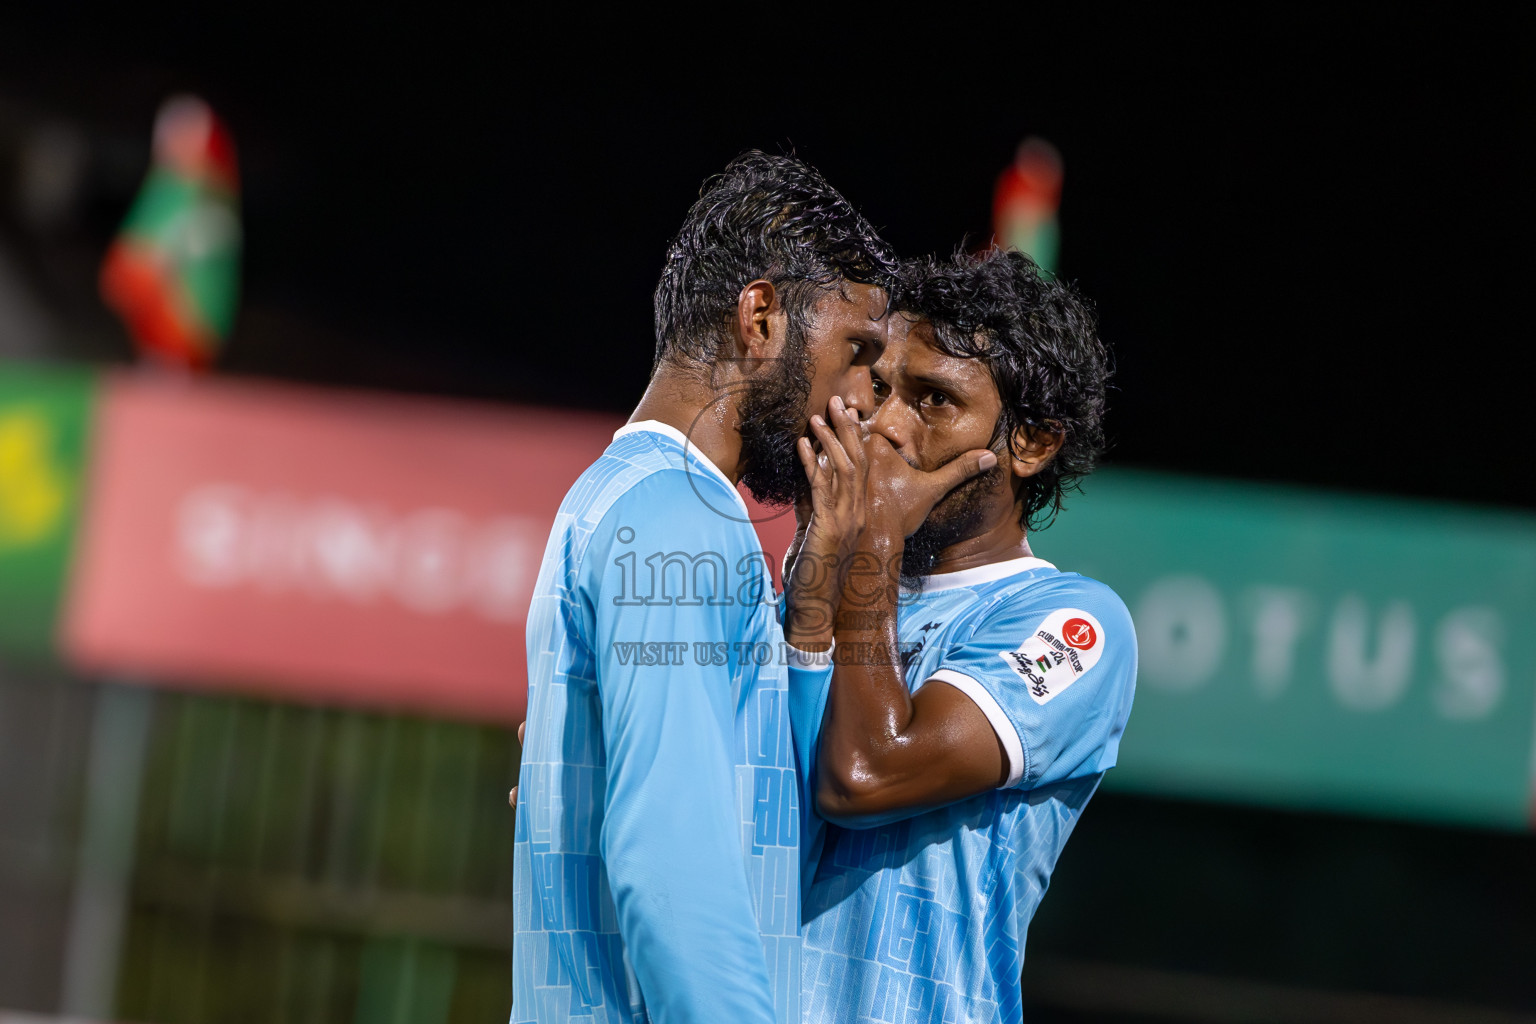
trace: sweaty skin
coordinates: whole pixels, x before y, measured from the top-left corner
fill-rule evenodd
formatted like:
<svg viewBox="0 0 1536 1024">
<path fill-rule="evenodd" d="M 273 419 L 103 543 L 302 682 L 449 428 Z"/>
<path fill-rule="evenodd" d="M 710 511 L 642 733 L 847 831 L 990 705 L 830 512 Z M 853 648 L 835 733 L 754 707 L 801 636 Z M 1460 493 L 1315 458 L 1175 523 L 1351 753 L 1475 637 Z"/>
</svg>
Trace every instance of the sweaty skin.
<svg viewBox="0 0 1536 1024">
<path fill-rule="evenodd" d="M 708 375 L 669 363 L 659 366 L 629 421 L 658 420 L 687 434 L 692 445 L 736 483 L 744 472 L 736 397 L 753 374 L 776 372 L 774 362 L 785 354 L 788 319 L 773 283 L 760 279 L 748 283 L 740 293 L 735 319 L 730 326 L 736 356 Z M 821 295 L 810 313 L 804 342 L 811 386 L 803 416 L 808 420 L 833 406 L 865 417 L 872 414 L 875 407 L 871 368 L 884 352 L 890 321 L 885 290 L 873 285 L 843 282 Z M 515 809 L 518 789 L 509 790 L 509 804 Z M 520 746 L 527 725 L 517 727 Z"/>
<path fill-rule="evenodd" d="M 839 648 L 822 729 L 816 799 L 821 816 L 834 821 L 943 804 L 998 787 L 1007 779 L 1009 763 L 994 728 L 972 699 L 946 682 L 930 680 L 913 694 L 904 679 L 896 634 L 899 570 L 906 541 L 931 515 L 942 520 L 954 488 L 981 471 L 976 521 L 940 553 L 931 573 L 945 573 L 1031 555 L 1021 516 L 1019 482 L 1043 468 L 1061 446 L 1062 434 L 1049 431 L 1021 432 L 997 451 L 988 451 L 1002 403 L 983 361 L 949 356 L 934 346 L 931 326 L 893 315 L 886 348 L 873 371 L 878 407 L 863 438 L 850 428 L 811 427 L 823 451 L 816 456 L 803 441 L 801 456 L 812 482 L 813 514 L 801 534 L 822 560 L 844 557 L 848 569 L 793 581 L 791 592 L 792 605 L 806 605 L 820 614 L 791 614 L 785 633 L 796 646 L 825 645 L 830 631 Z M 865 499 L 856 512 L 845 495 L 862 476 Z M 822 624 L 817 632 L 797 631 L 800 624 Z M 862 460 L 849 453 L 851 443 L 863 448 Z M 818 534 L 817 516 L 830 521 Z"/>
<path fill-rule="evenodd" d="M 744 470 L 737 403 L 731 396 L 754 374 L 775 372 L 774 361 L 784 356 L 788 321 L 775 287 L 761 278 L 746 285 L 739 296 L 736 318 L 731 325 L 736 345 L 736 359 L 722 360 L 708 374 L 669 363 L 659 366 L 629 422 L 657 420 L 686 434 L 694 448 L 720 468 L 734 482 L 739 482 Z M 882 355 L 890 317 L 885 316 L 886 294 L 876 286 L 845 282 L 821 295 L 811 315 L 805 340 L 811 386 L 802 421 L 827 410 L 832 396 L 841 396 L 848 405 L 870 415 L 875 407 L 870 367 Z"/>
</svg>

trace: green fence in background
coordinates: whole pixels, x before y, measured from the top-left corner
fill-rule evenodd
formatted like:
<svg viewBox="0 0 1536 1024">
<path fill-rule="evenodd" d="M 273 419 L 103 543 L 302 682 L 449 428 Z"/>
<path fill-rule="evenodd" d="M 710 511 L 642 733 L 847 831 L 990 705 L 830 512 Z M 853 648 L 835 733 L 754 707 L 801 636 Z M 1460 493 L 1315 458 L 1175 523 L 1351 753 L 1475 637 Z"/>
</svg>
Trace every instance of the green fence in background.
<svg viewBox="0 0 1536 1024">
<path fill-rule="evenodd" d="M 506 729 L 164 692 L 158 694 L 144 782 L 126 946 L 118 983 L 119 1018 L 181 1024 L 287 1021 L 332 1024 L 453 1024 L 504 1019 L 510 1005 L 512 811 L 505 800 L 519 758 L 515 740 Z"/>
<path fill-rule="evenodd" d="M 1536 519 L 1509 513 L 1112 470 L 1095 476 L 1054 526 L 1032 539 L 1037 555 L 1110 584 L 1131 608 L 1141 649 L 1137 696 L 1118 764 L 1105 785 L 1131 791 L 1520 828 L 1530 823 L 1536 686 Z"/>
</svg>

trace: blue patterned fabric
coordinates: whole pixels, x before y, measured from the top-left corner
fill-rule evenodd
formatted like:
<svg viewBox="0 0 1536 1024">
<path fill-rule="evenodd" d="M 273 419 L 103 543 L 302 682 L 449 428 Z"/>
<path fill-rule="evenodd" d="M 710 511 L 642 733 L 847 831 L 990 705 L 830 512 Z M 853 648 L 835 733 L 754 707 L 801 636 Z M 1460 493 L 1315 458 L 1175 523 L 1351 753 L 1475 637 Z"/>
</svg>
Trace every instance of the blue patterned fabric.
<svg viewBox="0 0 1536 1024">
<path fill-rule="evenodd" d="M 529 702 L 516 817 L 515 854 L 514 1022 L 609 1024 L 640 1022 L 799 1022 L 799 800 L 796 761 L 786 708 L 783 636 L 765 558 L 735 487 L 669 428 L 649 423 L 625 429 L 566 495 L 547 546 L 528 620 Z"/>
<path fill-rule="evenodd" d="M 1114 764 L 1134 692 L 1136 645 L 1130 618 L 1119 598 L 1102 583 L 1058 570 L 1035 558 L 931 577 L 921 595 L 907 596 L 897 618 L 908 684 L 913 690 L 936 678 L 969 694 L 992 722 L 1010 761 L 1006 786 L 936 809 L 824 826 L 819 838 L 809 831 L 802 1002 L 806 1024 L 1017 1022 L 1022 1018 L 1020 982 L 1027 928 L 1048 884 L 1056 859 L 1103 773 Z M 812 732 L 820 726 L 818 702 L 801 693 L 794 702 L 796 732 Z"/>
</svg>

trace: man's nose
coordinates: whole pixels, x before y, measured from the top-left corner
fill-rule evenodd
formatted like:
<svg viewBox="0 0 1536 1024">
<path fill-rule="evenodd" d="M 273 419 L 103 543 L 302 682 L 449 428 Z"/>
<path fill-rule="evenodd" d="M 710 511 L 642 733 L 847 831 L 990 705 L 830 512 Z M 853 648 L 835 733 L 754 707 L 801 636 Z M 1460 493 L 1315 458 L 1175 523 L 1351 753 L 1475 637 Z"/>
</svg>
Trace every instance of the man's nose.
<svg viewBox="0 0 1536 1024">
<path fill-rule="evenodd" d="M 911 439 L 912 432 L 905 404 L 892 398 L 879 405 L 874 414 L 868 421 L 870 432 L 882 435 L 900 452 Z"/>
<path fill-rule="evenodd" d="M 877 406 L 874 394 L 871 371 L 868 367 L 853 367 L 845 378 L 840 394 L 849 410 L 856 410 L 860 420 L 867 420 L 875 413 Z"/>
</svg>

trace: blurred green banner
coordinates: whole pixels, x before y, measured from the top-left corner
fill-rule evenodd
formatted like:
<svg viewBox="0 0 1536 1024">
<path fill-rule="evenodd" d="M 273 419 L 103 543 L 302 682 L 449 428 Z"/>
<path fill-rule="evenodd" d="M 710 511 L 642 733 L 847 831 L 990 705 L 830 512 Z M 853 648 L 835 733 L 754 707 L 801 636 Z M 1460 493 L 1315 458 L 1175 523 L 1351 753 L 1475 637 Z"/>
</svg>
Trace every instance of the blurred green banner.
<svg viewBox="0 0 1536 1024">
<path fill-rule="evenodd" d="M 86 371 L 5 363 L 0 365 L 0 652 L 30 658 L 50 658 L 54 650 L 54 630 L 79 513 L 95 377 Z"/>
<path fill-rule="evenodd" d="M 1531 820 L 1532 745 L 1536 692 L 1536 519 L 1511 513 L 1119 471 L 1096 474 L 1055 525 L 1033 540 L 1037 555 L 1110 584 L 1129 605 L 1140 644 L 1139 690 L 1118 763 L 1105 783 L 1113 789 L 1522 828 Z"/>
</svg>

